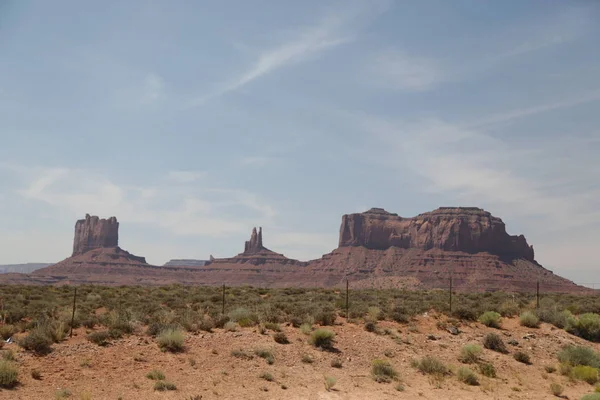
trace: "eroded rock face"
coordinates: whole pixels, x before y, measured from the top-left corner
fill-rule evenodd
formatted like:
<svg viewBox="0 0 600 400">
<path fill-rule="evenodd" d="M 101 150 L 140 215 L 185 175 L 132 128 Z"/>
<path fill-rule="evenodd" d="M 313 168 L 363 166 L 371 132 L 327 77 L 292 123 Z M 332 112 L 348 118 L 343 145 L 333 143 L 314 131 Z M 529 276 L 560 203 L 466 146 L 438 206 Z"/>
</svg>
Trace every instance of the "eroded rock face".
<svg viewBox="0 0 600 400">
<path fill-rule="evenodd" d="M 435 249 L 450 251 L 460 251 L 470 253 L 487 252 L 508 259 L 523 259 L 534 262 L 534 248 L 528 245 L 524 235 L 512 236 L 507 234 L 502 220 L 479 208 L 469 207 L 442 207 L 433 211 L 421 214 L 412 218 L 404 218 L 379 208 L 374 208 L 364 213 L 344 215 L 342 219 L 339 246 L 363 246 L 370 249 L 385 250 L 391 247 L 426 250 Z"/>
<path fill-rule="evenodd" d="M 245 242 L 245 247 L 244 254 L 252 254 L 257 253 L 264 249 L 262 239 L 262 227 L 259 227 L 258 234 L 257 231 L 255 226 L 252 231 L 250 240 Z"/>
<path fill-rule="evenodd" d="M 97 216 L 91 216 L 87 213 L 85 219 L 76 221 L 73 251 L 73 255 L 83 254 L 90 250 L 100 248 L 109 248 L 118 246 L 118 230 L 119 224 L 114 216 L 107 219 L 101 219 Z"/>
</svg>

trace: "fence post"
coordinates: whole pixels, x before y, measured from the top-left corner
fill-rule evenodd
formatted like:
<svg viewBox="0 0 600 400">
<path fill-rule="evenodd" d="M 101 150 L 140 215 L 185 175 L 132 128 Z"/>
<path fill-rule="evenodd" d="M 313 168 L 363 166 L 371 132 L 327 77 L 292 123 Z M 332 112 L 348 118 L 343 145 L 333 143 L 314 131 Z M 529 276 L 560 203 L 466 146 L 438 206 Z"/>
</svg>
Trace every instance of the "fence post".
<svg viewBox="0 0 600 400">
<path fill-rule="evenodd" d="M 225 284 L 223 284 L 222 289 L 222 315 L 224 315 L 225 311 Z"/>
<path fill-rule="evenodd" d="M 347 278 L 346 283 L 346 318 L 348 322 L 349 320 L 349 283 Z"/>
<path fill-rule="evenodd" d="M 536 288 L 536 309 L 539 309 L 540 305 L 540 296 L 539 291 L 540 285 L 539 281 L 537 281 Z"/>
<path fill-rule="evenodd" d="M 449 303 L 450 313 L 452 313 L 452 298 L 453 284 L 453 280 L 451 275 L 450 277 L 450 283 L 449 287 L 450 291 L 449 296 Z"/>
<path fill-rule="evenodd" d="M 73 305 L 72 312 L 72 316 L 70 328 L 70 337 L 74 336 L 73 335 L 73 331 L 74 319 L 76 307 L 76 301 L 77 287 L 75 287 L 74 290 Z"/>
</svg>

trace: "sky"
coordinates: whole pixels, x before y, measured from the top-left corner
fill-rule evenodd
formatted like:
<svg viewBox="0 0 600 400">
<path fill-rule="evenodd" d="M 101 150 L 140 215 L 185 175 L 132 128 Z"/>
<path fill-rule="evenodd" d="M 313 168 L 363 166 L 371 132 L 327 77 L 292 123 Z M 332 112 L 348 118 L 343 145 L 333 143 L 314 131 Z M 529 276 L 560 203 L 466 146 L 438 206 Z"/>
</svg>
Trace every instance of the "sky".
<svg viewBox="0 0 600 400">
<path fill-rule="evenodd" d="M 2 0 L 0 10 L 0 264 L 59 261 L 71 255 L 75 221 L 88 214 L 119 218 L 120 246 L 158 266 L 173 258 L 226 257 L 241 253 L 253 226 L 263 226 L 265 246 L 301 260 L 315 259 L 337 247 L 341 215 L 381 207 L 407 218 L 443 206 L 477 206 L 503 219 L 510 234 L 525 234 L 542 266 L 579 283 L 598 282 L 599 261 L 595 249 L 600 239 L 600 3 L 594 0 L 484 1 L 480 0 L 366 1 L 105 1 L 101 2 Z"/>
</svg>

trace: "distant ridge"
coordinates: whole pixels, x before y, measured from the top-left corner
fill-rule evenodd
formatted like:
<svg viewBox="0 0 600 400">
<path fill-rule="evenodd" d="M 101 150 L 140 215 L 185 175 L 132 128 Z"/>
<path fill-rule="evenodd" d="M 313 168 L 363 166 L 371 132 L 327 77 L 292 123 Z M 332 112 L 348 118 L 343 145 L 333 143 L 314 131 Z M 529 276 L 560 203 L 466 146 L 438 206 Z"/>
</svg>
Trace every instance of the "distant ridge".
<svg viewBox="0 0 600 400">
<path fill-rule="evenodd" d="M 42 268 L 49 267 L 53 263 L 25 263 L 23 264 L 14 264 L 0 265 L 0 273 L 23 273 L 27 274 Z"/>
<path fill-rule="evenodd" d="M 208 260 L 186 259 L 173 259 L 164 264 L 165 267 L 200 267 L 205 266 L 205 265 L 210 262 Z"/>
</svg>

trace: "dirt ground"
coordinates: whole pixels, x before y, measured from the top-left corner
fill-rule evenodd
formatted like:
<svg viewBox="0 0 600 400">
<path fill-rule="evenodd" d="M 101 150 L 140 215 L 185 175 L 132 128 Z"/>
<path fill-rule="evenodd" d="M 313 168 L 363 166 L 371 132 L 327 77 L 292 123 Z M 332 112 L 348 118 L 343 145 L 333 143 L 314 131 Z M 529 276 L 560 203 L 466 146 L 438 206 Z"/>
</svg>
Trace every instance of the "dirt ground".
<svg viewBox="0 0 600 400">
<path fill-rule="evenodd" d="M 281 325 L 291 344 L 275 344 L 271 333 L 264 335 L 259 333 L 257 328 L 240 328 L 236 333 L 217 329 L 210 333 L 186 334 L 185 352 L 176 354 L 161 352 L 152 338 L 142 334 L 125 337 L 106 347 L 100 347 L 86 340 L 86 328 L 76 330 L 74 337 L 55 345 L 52 354 L 40 357 L 25 352 L 15 344 L 5 344 L 4 349 L 13 349 L 20 374 L 20 385 L 11 390 L 0 390 L 0 399 L 54 399 L 58 390 L 69 389 L 71 399 L 176 399 L 180 400 L 239 399 L 453 399 L 553 399 L 549 385 L 555 381 L 564 387 L 564 398 L 575 399 L 593 391 L 594 387 L 584 382 L 572 382 L 557 372 L 547 373 L 543 367 L 551 365 L 558 367 L 556 354 L 565 344 L 584 344 L 600 351 L 600 346 L 585 341 L 544 323 L 539 329 L 520 327 L 517 319 L 503 319 L 503 330 L 488 328 L 478 323 L 463 323 L 460 327 L 461 333 L 455 336 L 437 326 L 438 321 L 445 321 L 446 317 L 433 314 L 420 316 L 408 325 L 381 321 L 378 327 L 398 332 L 401 340 L 394 340 L 392 336 L 367 332 L 362 324 L 347 323 L 341 318 L 335 326 L 327 327 L 336 333 L 335 352 L 316 350 L 298 328 Z M 505 355 L 484 349 L 482 358 L 496 367 L 498 378 L 487 378 L 478 373 L 480 386 L 471 386 L 459 382 L 454 374 L 440 381 L 424 375 L 409 365 L 412 359 L 432 355 L 444 361 L 455 371 L 462 365 L 457 359 L 461 347 L 468 343 L 481 343 L 484 335 L 492 331 L 500 334 L 505 342 L 512 338 L 518 341 L 518 346 L 507 345 L 511 353 Z M 399 373 L 399 380 L 404 386 L 404 391 L 395 390 L 398 383 L 376 383 L 370 376 L 371 361 L 378 358 L 388 360 Z M 177 385 L 177 390 L 161 392 L 153 389 L 154 382 L 145 376 L 153 369 L 162 370 L 168 381 Z M 241 349 L 251 353 L 258 348 L 272 350 L 276 361 L 271 365 L 257 356 L 249 360 L 233 357 L 231 351 Z M 519 363 L 511 355 L 518 349 L 531 354 L 532 366 Z M 332 391 L 325 390 L 325 375 L 337 379 Z M 342 369 L 331 367 L 331 361 L 337 357 L 343 361 Z M 272 374 L 275 380 L 270 382 L 258 376 L 265 371 Z M 33 379 L 30 372 L 35 369 L 41 372 L 41 380 Z M 303 354 L 312 357 L 313 363 L 302 363 Z M 523 339 L 530 333 L 535 337 Z"/>
</svg>

